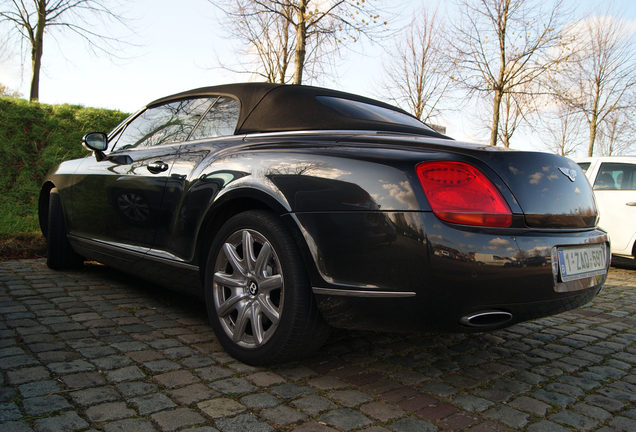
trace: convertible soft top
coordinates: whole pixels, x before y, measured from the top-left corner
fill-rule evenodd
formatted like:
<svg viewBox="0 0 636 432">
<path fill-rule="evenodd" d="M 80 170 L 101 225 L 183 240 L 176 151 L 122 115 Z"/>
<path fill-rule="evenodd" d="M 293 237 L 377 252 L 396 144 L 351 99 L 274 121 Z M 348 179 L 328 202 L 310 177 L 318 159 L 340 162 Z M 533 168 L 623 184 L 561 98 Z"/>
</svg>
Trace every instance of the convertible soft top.
<svg viewBox="0 0 636 432">
<path fill-rule="evenodd" d="M 233 97 L 240 102 L 240 113 L 235 134 L 311 130 L 367 130 L 395 132 L 430 136 L 440 138 L 447 138 L 422 123 L 409 113 L 386 103 L 352 94 L 318 87 L 267 83 L 241 83 L 199 88 L 158 99 L 147 106 L 153 107 L 175 100 L 216 95 Z M 387 110 L 396 115 L 386 117 L 373 111 L 373 107 Z M 358 102 L 352 106 L 347 105 L 349 101 Z"/>
</svg>

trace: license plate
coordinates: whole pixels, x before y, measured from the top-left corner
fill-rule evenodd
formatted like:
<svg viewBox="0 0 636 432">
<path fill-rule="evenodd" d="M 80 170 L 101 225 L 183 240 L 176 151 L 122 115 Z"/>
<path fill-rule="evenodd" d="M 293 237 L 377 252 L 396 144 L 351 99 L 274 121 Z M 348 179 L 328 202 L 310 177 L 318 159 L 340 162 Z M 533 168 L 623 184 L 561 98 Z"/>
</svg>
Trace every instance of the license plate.
<svg viewBox="0 0 636 432">
<path fill-rule="evenodd" d="M 559 265 L 561 278 L 563 282 L 581 279 L 589 277 L 603 275 L 607 273 L 606 264 L 606 248 L 604 244 L 567 248 L 559 248 L 558 253 Z"/>
</svg>

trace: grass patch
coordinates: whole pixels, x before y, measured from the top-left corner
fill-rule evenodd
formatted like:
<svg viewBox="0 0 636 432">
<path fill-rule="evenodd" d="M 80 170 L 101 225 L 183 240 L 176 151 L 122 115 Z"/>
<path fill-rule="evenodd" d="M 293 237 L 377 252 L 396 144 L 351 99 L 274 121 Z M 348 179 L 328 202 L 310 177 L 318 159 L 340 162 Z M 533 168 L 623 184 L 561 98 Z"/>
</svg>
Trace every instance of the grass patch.
<svg viewBox="0 0 636 432">
<path fill-rule="evenodd" d="M 3 192 L 0 199 L 0 240 L 4 246 L 26 244 L 39 237 L 39 226 L 37 212 L 37 204 L 40 185 L 48 170 L 61 161 L 85 156 L 90 153 L 81 147 L 81 138 L 85 133 L 93 131 L 109 131 L 126 118 L 127 114 L 118 111 L 83 107 L 79 105 L 50 105 L 27 101 L 13 97 L 0 97 L 0 160 L 2 164 L 0 171 L 0 188 Z"/>
</svg>

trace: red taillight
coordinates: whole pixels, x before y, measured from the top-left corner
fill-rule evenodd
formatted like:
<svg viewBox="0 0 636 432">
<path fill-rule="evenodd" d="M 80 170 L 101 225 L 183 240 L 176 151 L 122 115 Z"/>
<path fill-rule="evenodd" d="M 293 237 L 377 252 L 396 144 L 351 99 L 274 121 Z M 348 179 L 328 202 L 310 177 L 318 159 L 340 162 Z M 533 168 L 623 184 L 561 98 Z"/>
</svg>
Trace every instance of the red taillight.
<svg viewBox="0 0 636 432">
<path fill-rule="evenodd" d="M 478 169 L 465 162 L 446 162 L 427 162 L 419 164 L 416 169 L 422 188 L 435 215 L 444 221 L 466 225 L 497 227 L 508 227 L 512 221 L 512 213 L 503 197 L 492 182 Z"/>
</svg>

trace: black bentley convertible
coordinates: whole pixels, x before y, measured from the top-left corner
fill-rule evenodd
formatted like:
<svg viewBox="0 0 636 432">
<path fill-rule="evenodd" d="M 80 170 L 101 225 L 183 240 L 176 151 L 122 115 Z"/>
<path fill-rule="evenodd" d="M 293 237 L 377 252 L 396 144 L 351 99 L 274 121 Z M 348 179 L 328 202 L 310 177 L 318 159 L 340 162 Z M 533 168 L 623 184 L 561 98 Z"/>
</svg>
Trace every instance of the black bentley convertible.
<svg viewBox="0 0 636 432">
<path fill-rule="evenodd" d="M 87 258 L 205 299 L 211 323 L 219 340 L 233 357 L 253 365 L 291 360 L 315 350 L 324 342 L 330 327 L 400 331 L 476 332 L 490 330 L 580 307 L 597 295 L 606 278 L 610 257 L 608 236 L 597 228 L 597 212 L 592 192 L 583 172 L 571 160 L 547 153 L 510 151 L 454 141 L 393 106 L 351 94 L 313 87 L 250 83 L 196 89 L 152 102 L 109 133 L 87 133 L 82 144 L 94 154 L 55 166 L 44 180 L 39 201 L 40 225 L 48 241 L 48 266 L 55 269 L 78 267 Z"/>
</svg>

